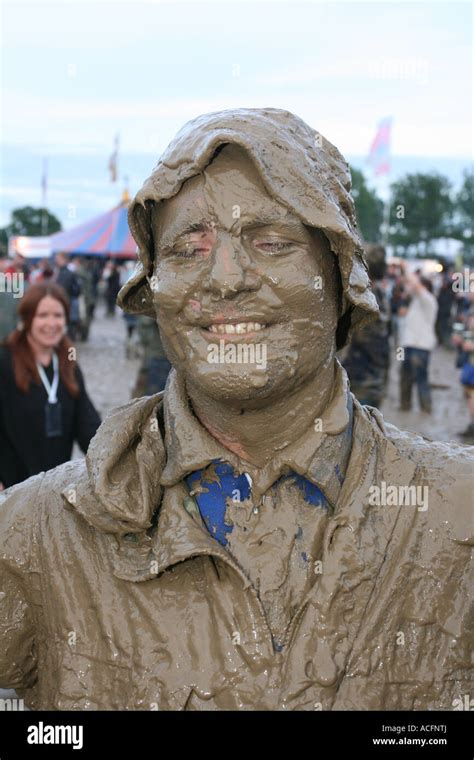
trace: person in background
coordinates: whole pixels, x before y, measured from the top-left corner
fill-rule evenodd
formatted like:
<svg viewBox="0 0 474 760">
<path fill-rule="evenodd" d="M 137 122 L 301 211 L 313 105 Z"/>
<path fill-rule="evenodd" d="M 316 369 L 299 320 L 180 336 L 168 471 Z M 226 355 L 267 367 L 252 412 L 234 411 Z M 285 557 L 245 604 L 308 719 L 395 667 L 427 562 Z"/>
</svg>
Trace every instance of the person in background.
<svg viewBox="0 0 474 760">
<path fill-rule="evenodd" d="M 387 290 L 390 297 L 392 292 L 395 284 L 399 277 L 399 273 L 398 268 L 396 263 L 392 262 L 387 265 L 386 272 Z"/>
<path fill-rule="evenodd" d="M 24 275 L 25 281 L 29 281 L 30 270 L 30 266 L 26 262 L 24 257 L 20 254 L 16 253 L 11 261 L 10 260 L 5 271 L 7 274 L 20 273 Z"/>
<path fill-rule="evenodd" d="M 463 323 L 454 324 L 460 328 L 455 331 L 452 337 L 452 342 L 459 352 L 459 358 L 457 364 L 461 369 L 460 381 L 464 388 L 465 395 L 468 401 L 469 417 L 469 422 L 467 428 L 457 434 L 468 443 L 474 443 L 474 293 L 472 293 L 470 298 L 471 306 L 464 318 Z"/>
<path fill-rule="evenodd" d="M 391 283 L 390 303 L 391 305 L 391 319 L 392 333 L 395 346 L 399 345 L 400 334 L 403 330 L 404 316 L 403 316 L 406 311 L 406 307 L 408 303 L 404 286 L 403 276 L 399 272 Z"/>
<path fill-rule="evenodd" d="M 49 470 L 70 459 L 74 441 L 78 442 L 83 452 L 87 451 L 89 443 L 100 425 L 100 418 L 87 394 L 82 374 L 74 358 L 74 348 L 65 334 L 69 308 L 68 299 L 63 289 L 55 283 L 41 283 L 30 286 L 18 306 L 21 325 L 14 330 L 0 349 L 0 489 L 14 485 L 42 471 Z"/>
<path fill-rule="evenodd" d="M 79 322 L 79 296 L 81 292 L 81 288 L 80 283 L 74 271 L 68 265 L 68 257 L 65 253 L 61 252 L 56 255 L 55 259 L 56 269 L 54 277 L 55 281 L 64 289 L 69 300 L 70 305 L 67 331 L 71 340 L 75 340 L 76 335 Z"/>
<path fill-rule="evenodd" d="M 440 289 L 437 296 L 438 310 L 435 328 L 436 333 L 439 343 L 446 348 L 452 349 L 451 337 L 452 329 L 452 316 L 453 306 L 455 302 L 455 294 L 452 287 L 453 283 L 452 279 L 453 269 L 448 269 L 443 275 Z"/>
<path fill-rule="evenodd" d="M 79 329 L 79 336 L 81 341 L 87 341 L 88 339 L 91 321 L 94 308 L 94 287 L 93 276 L 88 262 L 85 257 L 78 257 L 76 261 L 76 266 L 75 273 L 80 283 L 81 289 L 81 293 L 79 297 L 79 312 L 80 316 Z"/>
<path fill-rule="evenodd" d="M 116 299 L 121 286 L 120 283 L 120 271 L 117 263 L 113 261 L 107 277 L 106 292 L 107 316 L 115 316 Z"/>
<path fill-rule="evenodd" d="M 80 285 L 74 271 L 69 266 L 69 260 L 67 254 L 61 252 L 56 255 L 55 260 L 56 269 L 55 274 L 55 282 L 65 290 L 69 300 L 78 297 L 80 292 Z"/>
<path fill-rule="evenodd" d="M 19 297 L 14 291 L 12 287 L 8 287 L 8 275 L 7 270 L 10 262 L 7 259 L 2 258 L 0 261 L 0 279 L 7 284 L 0 289 L 0 342 L 1 344 L 15 328 L 17 323 L 17 308 L 19 301 Z"/>
<path fill-rule="evenodd" d="M 121 263 L 120 268 L 120 285 L 121 287 L 134 275 L 135 271 L 135 263 L 132 261 L 128 261 L 126 260 Z"/>
<path fill-rule="evenodd" d="M 429 280 L 416 273 L 404 272 L 404 287 L 409 299 L 408 307 L 399 311 L 405 311 L 403 329 L 400 338 L 400 343 L 404 350 L 404 356 L 401 366 L 401 381 L 400 386 L 401 396 L 400 411 L 407 411 L 411 409 L 413 384 L 417 386 L 420 407 L 423 412 L 431 413 L 432 407 L 431 392 L 428 377 L 428 371 L 430 354 L 436 343 L 435 325 L 438 307 L 436 299 L 432 293 L 432 286 Z"/>
<path fill-rule="evenodd" d="M 92 258 L 86 258 L 87 267 L 91 274 L 92 280 L 92 292 L 91 315 L 91 320 L 94 318 L 95 310 L 99 296 L 99 284 L 102 275 L 103 265 L 99 260 L 95 260 Z"/>
<path fill-rule="evenodd" d="M 390 359 L 389 348 L 390 324 L 390 307 L 384 287 L 383 280 L 386 272 L 385 249 L 379 245 L 367 245 L 365 249 L 372 289 L 379 307 L 379 313 L 378 318 L 365 327 L 356 329 L 353 334 L 349 348 L 342 363 L 348 374 L 352 391 L 361 403 L 375 407 L 380 407 L 386 392 Z"/>
<path fill-rule="evenodd" d="M 139 351 L 138 341 L 136 339 L 137 316 L 132 314 L 123 313 L 123 317 L 126 329 L 125 351 L 125 355 L 127 359 L 137 358 Z"/>
<path fill-rule="evenodd" d="M 44 282 L 53 278 L 54 274 L 54 268 L 52 262 L 49 258 L 45 257 L 40 261 L 38 266 L 31 272 L 30 278 L 30 282 L 33 284 L 39 282 Z"/>
<path fill-rule="evenodd" d="M 158 327 L 156 321 L 146 316 L 138 316 L 138 334 L 142 351 L 142 362 L 138 372 L 135 387 L 132 394 L 132 398 L 152 395 L 161 391 L 165 388 L 168 375 L 171 368 L 171 365 L 164 352 Z"/>
</svg>

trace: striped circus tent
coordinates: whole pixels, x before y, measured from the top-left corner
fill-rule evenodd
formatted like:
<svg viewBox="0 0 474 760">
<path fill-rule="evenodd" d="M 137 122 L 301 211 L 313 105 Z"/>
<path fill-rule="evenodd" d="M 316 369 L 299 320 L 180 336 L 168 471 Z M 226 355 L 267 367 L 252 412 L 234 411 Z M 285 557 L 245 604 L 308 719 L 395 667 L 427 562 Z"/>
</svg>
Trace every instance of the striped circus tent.
<svg viewBox="0 0 474 760">
<path fill-rule="evenodd" d="M 96 217 L 85 223 L 68 230 L 59 232 L 50 236 L 51 253 L 63 252 L 73 254 L 120 257 L 127 258 L 134 258 L 136 251 L 136 244 L 132 237 L 129 229 L 127 216 L 130 200 L 129 195 L 125 191 L 121 203 L 108 212 Z"/>
</svg>

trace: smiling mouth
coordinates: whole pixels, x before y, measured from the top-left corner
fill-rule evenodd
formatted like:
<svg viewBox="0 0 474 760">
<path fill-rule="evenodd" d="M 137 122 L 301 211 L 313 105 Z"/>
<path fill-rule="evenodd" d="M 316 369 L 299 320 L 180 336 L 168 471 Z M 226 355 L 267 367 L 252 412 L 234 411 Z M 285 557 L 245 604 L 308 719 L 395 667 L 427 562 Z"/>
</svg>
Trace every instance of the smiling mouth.
<svg viewBox="0 0 474 760">
<path fill-rule="evenodd" d="M 204 328 L 209 332 L 216 334 L 221 334 L 232 335 L 236 334 L 240 335 L 257 332 L 266 329 L 267 325 L 262 323 L 254 322 L 250 322 L 227 323 L 214 323 Z"/>
</svg>

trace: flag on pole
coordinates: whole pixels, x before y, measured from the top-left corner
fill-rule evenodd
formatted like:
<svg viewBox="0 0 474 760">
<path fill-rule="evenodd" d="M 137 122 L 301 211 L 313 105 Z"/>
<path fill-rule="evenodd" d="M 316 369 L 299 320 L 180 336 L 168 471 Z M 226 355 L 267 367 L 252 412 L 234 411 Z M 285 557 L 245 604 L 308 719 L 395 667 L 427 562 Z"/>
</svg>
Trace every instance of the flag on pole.
<svg viewBox="0 0 474 760">
<path fill-rule="evenodd" d="M 114 149 L 110 157 L 108 166 L 110 173 L 110 182 L 117 182 L 118 170 L 118 161 L 119 139 L 119 134 L 116 134 L 114 142 Z"/>
<path fill-rule="evenodd" d="M 42 205 L 41 214 L 41 233 L 43 237 L 47 234 L 48 226 L 48 219 L 46 209 L 47 198 L 48 170 L 48 163 L 46 158 L 43 158 L 43 164 L 41 182 L 41 192 L 42 198 L 41 207 Z"/>
<path fill-rule="evenodd" d="M 390 173 L 390 144 L 392 121 L 392 117 L 388 117 L 379 122 L 377 132 L 371 146 L 368 158 L 368 162 L 371 167 L 376 177 Z"/>
<path fill-rule="evenodd" d="M 48 163 L 46 158 L 43 158 L 43 163 L 41 183 L 41 187 L 42 207 L 45 208 L 46 206 L 47 193 L 48 169 Z"/>
</svg>

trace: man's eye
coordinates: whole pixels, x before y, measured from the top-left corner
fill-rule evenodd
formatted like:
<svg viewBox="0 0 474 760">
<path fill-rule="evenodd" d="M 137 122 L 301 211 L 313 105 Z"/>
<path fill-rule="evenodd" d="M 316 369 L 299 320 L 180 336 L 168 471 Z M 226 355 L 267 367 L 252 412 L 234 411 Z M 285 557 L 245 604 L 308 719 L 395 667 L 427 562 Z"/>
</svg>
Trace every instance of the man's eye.
<svg viewBox="0 0 474 760">
<path fill-rule="evenodd" d="M 180 249 L 174 249 L 171 251 L 171 255 L 176 258 L 186 259 L 190 259 L 195 257 L 199 255 L 204 255 L 207 253 L 207 249 L 203 247 L 189 245 L 184 248 Z"/>
<path fill-rule="evenodd" d="M 192 248 L 193 249 L 175 250 L 172 251 L 172 255 L 176 258 L 183 258 L 187 259 L 195 257 L 196 249 Z"/>
<path fill-rule="evenodd" d="M 275 254 L 287 252 L 293 247 L 293 243 L 289 242 L 279 241 L 257 241 L 253 244 L 259 249 L 269 253 Z"/>
</svg>

